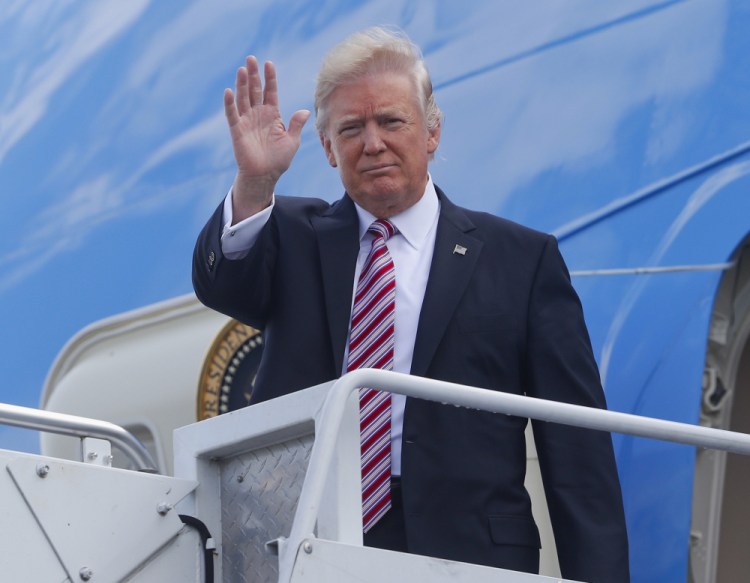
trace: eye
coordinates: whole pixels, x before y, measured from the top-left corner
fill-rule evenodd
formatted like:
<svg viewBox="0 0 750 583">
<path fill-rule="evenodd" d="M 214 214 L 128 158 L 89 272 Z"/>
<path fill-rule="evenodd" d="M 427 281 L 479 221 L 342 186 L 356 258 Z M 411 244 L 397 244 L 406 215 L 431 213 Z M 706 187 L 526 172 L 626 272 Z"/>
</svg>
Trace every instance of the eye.
<svg viewBox="0 0 750 583">
<path fill-rule="evenodd" d="M 355 135 L 359 131 L 360 125 L 358 124 L 347 124 L 340 127 L 338 134 L 344 136 L 351 136 Z"/>
</svg>

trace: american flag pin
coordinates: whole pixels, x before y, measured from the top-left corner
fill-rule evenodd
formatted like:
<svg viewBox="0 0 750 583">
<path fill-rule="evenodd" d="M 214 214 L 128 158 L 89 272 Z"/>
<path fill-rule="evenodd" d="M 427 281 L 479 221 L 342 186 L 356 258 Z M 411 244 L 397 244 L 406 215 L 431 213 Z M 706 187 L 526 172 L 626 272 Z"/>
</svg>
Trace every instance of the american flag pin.
<svg viewBox="0 0 750 583">
<path fill-rule="evenodd" d="M 466 255 L 467 249 L 466 247 L 456 244 L 453 251 L 453 254 L 464 255 Z"/>
</svg>

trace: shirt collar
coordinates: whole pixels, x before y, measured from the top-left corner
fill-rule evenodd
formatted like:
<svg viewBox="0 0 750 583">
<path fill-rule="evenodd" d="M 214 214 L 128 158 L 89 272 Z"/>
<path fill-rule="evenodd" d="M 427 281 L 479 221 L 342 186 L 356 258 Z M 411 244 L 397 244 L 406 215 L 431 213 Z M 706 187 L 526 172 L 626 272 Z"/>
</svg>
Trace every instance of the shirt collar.
<svg viewBox="0 0 750 583">
<path fill-rule="evenodd" d="M 423 244 L 440 210 L 440 206 L 436 191 L 430 175 L 428 173 L 428 179 L 423 196 L 412 206 L 389 219 L 399 232 L 412 247 L 418 250 Z M 354 202 L 359 220 L 359 231 L 360 241 L 364 237 L 369 227 L 377 218 Z"/>
</svg>

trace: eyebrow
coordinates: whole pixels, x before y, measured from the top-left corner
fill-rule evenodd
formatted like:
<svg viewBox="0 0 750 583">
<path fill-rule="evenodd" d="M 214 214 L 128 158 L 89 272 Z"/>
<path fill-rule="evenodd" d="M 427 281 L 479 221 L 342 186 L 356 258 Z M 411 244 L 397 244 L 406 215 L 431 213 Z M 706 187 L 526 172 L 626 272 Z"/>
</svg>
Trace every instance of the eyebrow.
<svg viewBox="0 0 750 583">
<path fill-rule="evenodd" d="M 362 121 L 362 116 L 358 115 L 346 115 L 334 120 L 336 127 L 340 127 L 352 123 L 358 123 Z"/>
<path fill-rule="evenodd" d="M 392 117 L 401 117 L 407 119 L 411 117 L 407 111 L 394 107 L 389 107 L 375 112 L 374 118 L 379 121 Z M 334 120 L 336 128 L 352 123 L 361 123 L 363 119 L 363 116 L 356 114 L 348 114 Z"/>
</svg>

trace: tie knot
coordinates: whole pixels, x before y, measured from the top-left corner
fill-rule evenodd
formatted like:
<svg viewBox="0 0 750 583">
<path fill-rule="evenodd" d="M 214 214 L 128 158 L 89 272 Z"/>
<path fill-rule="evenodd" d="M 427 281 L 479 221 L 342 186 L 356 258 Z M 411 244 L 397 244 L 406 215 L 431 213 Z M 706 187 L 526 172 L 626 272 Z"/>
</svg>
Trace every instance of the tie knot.
<svg viewBox="0 0 750 583">
<path fill-rule="evenodd" d="M 371 224 L 368 229 L 368 232 L 373 233 L 377 239 L 377 237 L 382 237 L 385 242 L 396 232 L 396 229 L 390 221 L 386 219 L 378 219 Z"/>
</svg>

